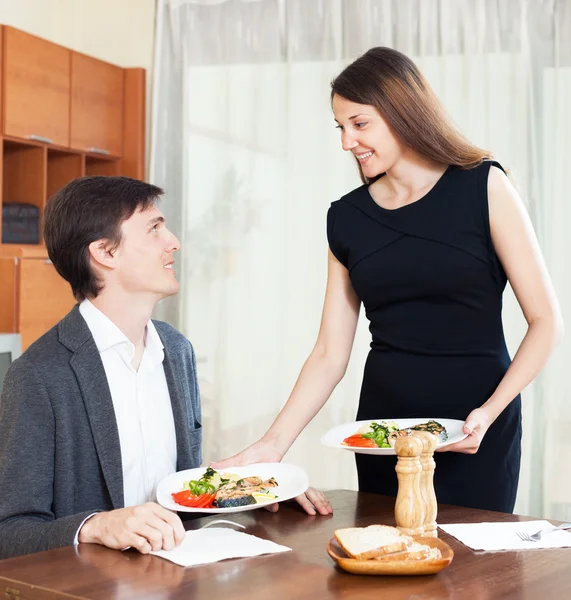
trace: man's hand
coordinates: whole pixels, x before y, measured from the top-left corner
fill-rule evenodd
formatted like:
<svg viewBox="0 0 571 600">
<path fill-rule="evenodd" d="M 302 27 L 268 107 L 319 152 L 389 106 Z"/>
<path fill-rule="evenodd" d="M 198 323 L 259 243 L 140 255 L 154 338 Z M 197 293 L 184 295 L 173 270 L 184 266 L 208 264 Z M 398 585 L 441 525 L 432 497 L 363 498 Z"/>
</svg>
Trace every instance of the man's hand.
<svg viewBox="0 0 571 600">
<path fill-rule="evenodd" d="M 469 436 L 461 441 L 436 450 L 438 452 L 445 452 L 450 451 L 471 454 L 477 453 L 480 445 L 488 429 L 492 423 L 492 420 L 485 408 L 478 408 L 471 412 L 468 416 L 463 427 L 463 432 Z"/>
<path fill-rule="evenodd" d="M 169 550 L 180 544 L 184 540 L 185 530 L 178 515 L 154 503 L 150 502 L 145 504 L 111 511 L 98 513 L 86 521 L 80 530 L 78 539 L 79 543 L 97 543 L 113 549 L 123 549 L 129 546 L 135 548 L 144 555 L 152 551 Z"/>
</svg>

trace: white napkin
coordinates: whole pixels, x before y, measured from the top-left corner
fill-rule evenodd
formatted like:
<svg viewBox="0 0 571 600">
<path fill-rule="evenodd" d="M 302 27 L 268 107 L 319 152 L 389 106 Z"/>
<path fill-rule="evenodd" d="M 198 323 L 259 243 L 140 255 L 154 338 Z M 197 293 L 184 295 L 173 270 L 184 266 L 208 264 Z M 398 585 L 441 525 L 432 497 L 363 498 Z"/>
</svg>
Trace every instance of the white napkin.
<svg viewBox="0 0 571 600">
<path fill-rule="evenodd" d="M 546 520 L 535 520 L 520 522 L 489 522 L 466 524 L 457 524 L 439 525 L 440 529 L 453 536 L 467 546 L 475 550 L 492 551 L 571 547 L 571 533 L 561 530 L 544 534 L 538 542 L 528 542 L 520 540 L 515 532 L 521 531 L 529 534 L 533 534 L 542 529 L 554 526 Z"/>
<path fill-rule="evenodd" d="M 265 540 L 252 535 L 220 527 L 213 527 L 206 529 L 194 530 L 186 532 L 185 538 L 180 546 L 168 551 L 162 550 L 151 553 L 182 566 L 192 566 L 210 563 L 232 558 L 260 556 L 259 555 L 292 551 L 289 547 L 279 545 L 271 541 Z"/>
</svg>

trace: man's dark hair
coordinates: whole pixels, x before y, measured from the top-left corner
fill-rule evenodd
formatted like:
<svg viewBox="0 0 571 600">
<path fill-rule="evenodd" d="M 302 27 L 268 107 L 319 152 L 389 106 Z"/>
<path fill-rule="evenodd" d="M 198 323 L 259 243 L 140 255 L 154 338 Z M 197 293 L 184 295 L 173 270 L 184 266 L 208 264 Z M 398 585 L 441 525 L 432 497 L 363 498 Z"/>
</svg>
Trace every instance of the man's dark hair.
<svg viewBox="0 0 571 600">
<path fill-rule="evenodd" d="M 75 179 L 58 191 L 47 203 L 44 216 L 44 239 L 49 257 L 59 274 L 70 283 L 75 298 L 79 301 L 97 296 L 101 291 L 103 286 L 90 265 L 89 245 L 93 242 L 102 239 L 108 240 L 116 249 L 122 241 L 121 224 L 139 210 L 145 210 L 156 204 L 163 192 L 161 188 L 141 181 L 125 177 L 92 176 Z"/>
</svg>

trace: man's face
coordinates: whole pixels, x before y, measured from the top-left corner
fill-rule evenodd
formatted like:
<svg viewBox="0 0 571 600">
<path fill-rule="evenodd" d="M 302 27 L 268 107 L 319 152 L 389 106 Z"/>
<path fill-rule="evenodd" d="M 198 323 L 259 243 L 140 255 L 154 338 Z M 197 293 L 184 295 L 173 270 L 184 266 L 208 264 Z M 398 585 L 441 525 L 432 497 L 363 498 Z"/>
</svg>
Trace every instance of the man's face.
<svg viewBox="0 0 571 600">
<path fill-rule="evenodd" d="M 143 211 L 138 210 L 128 219 L 122 223 L 122 241 L 114 255 L 116 261 L 115 280 L 127 293 L 148 293 L 163 298 L 174 294 L 178 292 L 180 285 L 175 277 L 174 262 L 174 253 L 180 249 L 180 243 L 174 234 L 170 232 L 166 226 L 164 216 L 158 208 L 154 206 Z"/>
</svg>

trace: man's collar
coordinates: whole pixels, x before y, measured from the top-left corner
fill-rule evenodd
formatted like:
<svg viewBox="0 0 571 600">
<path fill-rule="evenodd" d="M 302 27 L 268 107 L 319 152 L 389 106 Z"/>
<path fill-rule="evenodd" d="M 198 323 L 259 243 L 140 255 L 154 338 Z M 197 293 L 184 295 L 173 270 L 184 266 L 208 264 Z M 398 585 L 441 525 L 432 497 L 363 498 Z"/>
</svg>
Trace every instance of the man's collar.
<svg viewBox="0 0 571 600">
<path fill-rule="evenodd" d="M 84 299 L 79 306 L 79 312 L 84 319 L 92 334 L 98 350 L 101 353 L 116 345 L 124 343 L 132 344 L 125 334 L 119 328 L 116 324 L 93 304 L 89 299 Z"/>
<path fill-rule="evenodd" d="M 112 347 L 122 344 L 126 345 L 131 361 L 135 350 L 134 345 L 115 323 L 86 298 L 79 306 L 79 311 L 86 322 L 93 336 L 97 349 L 101 353 Z M 146 325 L 145 338 L 145 348 L 148 353 L 148 357 L 153 365 L 161 363 L 164 359 L 163 344 L 153 323 L 150 319 Z"/>
<path fill-rule="evenodd" d="M 58 335 L 59 341 L 71 351 L 75 352 L 83 345 L 88 342 L 93 343 L 94 337 L 85 319 L 80 312 L 80 305 L 76 304 L 72 309 L 58 324 Z M 150 320 L 147 325 L 147 334 L 146 338 L 147 346 L 153 349 L 153 352 L 162 362 L 164 346 L 153 322 Z M 122 339 L 127 339 L 121 331 Z M 98 311 L 106 318 L 101 311 Z M 97 309 L 92 305 L 95 310 Z"/>
</svg>

